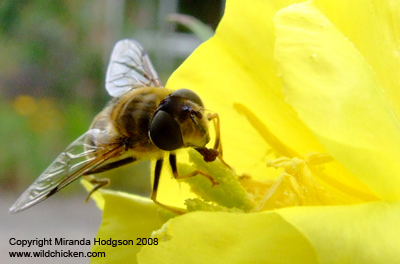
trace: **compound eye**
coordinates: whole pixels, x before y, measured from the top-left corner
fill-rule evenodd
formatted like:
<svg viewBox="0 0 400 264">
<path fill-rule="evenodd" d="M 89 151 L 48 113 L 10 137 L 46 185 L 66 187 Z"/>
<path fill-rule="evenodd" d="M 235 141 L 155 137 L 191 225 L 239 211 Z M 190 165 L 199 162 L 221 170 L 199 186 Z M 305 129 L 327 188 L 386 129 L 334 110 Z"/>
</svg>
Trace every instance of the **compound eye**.
<svg viewBox="0 0 400 264">
<path fill-rule="evenodd" d="M 183 141 L 181 131 L 179 125 L 170 114 L 160 109 L 155 115 L 152 120 L 150 125 L 149 134 L 151 139 L 156 146 L 161 149 L 167 151 L 172 151 L 183 147 Z"/>
<path fill-rule="evenodd" d="M 171 96 L 175 96 L 184 98 L 189 100 L 197 104 L 202 107 L 204 107 L 203 103 L 200 97 L 194 92 L 188 89 L 181 89 L 174 91 L 171 95 Z"/>
</svg>

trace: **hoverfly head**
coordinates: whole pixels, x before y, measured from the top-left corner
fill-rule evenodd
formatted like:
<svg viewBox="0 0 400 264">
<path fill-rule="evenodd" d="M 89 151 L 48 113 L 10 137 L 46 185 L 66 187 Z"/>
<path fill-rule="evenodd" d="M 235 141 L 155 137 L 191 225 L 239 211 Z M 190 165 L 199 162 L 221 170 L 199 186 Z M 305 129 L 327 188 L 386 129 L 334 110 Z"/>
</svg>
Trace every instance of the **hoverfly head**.
<svg viewBox="0 0 400 264">
<path fill-rule="evenodd" d="M 195 147 L 193 148 L 203 147 L 209 142 L 208 119 L 204 117 L 204 106 L 199 96 L 191 90 L 185 89 L 180 89 L 175 91 L 161 101 L 150 123 L 149 135 L 153 143 L 159 148 L 163 150 L 170 151 L 185 147 Z"/>
</svg>

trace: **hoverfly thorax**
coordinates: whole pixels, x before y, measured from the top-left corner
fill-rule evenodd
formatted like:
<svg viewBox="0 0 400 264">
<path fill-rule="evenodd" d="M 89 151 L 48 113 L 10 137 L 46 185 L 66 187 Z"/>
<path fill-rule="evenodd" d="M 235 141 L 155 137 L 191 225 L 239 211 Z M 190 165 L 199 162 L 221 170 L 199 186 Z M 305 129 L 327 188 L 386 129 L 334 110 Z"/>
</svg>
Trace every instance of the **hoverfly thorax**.
<svg viewBox="0 0 400 264">
<path fill-rule="evenodd" d="M 172 93 L 163 100 L 161 101 L 153 118 L 150 124 L 149 134 L 151 139 L 156 146 L 163 150 L 170 151 L 185 147 L 204 147 L 210 140 L 208 129 L 208 120 L 204 115 L 204 111 L 203 104 L 199 96 L 192 91 L 187 89 L 181 89 Z"/>
</svg>

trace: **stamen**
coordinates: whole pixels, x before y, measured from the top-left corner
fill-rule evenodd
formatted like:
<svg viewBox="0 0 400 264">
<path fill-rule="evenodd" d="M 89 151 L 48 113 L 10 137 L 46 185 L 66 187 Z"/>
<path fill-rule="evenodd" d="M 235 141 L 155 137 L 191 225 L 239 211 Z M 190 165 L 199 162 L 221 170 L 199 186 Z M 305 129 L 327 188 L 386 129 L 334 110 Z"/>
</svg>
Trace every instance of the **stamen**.
<svg viewBox="0 0 400 264">
<path fill-rule="evenodd" d="M 264 124 L 255 114 L 244 105 L 239 103 L 234 103 L 233 106 L 239 113 L 245 115 L 248 120 L 251 124 L 266 142 L 276 151 L 277 151 L 280 156 L 284 156 L 292 158 L 295 157 L 300 157 L 300 154 L 295 151 L 286 145 L 275 136 Z"/>
<path fill-rule="evenodd" d="M 347 197 L 351 200 L 370 201 L 377 200 L 378 198 L 368 193 L 358 190 L 338 181 L 328 174 L 324 173 L 319 169 L 311 165 L 320 165 L 325 163 L 334 161 L 334 158 L 327 154 L 316 153 L 312 153 L 304 157 L 305 162 L 310 166 L 310 169 L 314 175 L 329 185 L 334 189 L 342 193 L 342 196 Z M 248 120 L 253 127 L 261 136 L 273 149 L 276 152 L 281 156 L 291 158 L 304 158 L 298 153 L 279 140 L 257 116 L 249 109 L 246 106 L 239 103 L 234 103 L 234 108 L 241 114 L 245 115 Z M 278 158 L 277 162 L 279 162 Z"/>
<path fill-rule="evenodd" d="M 269 210 L 277 208 L 294 206 L 309 205 L 327 205 L 342 204 L 342 201 L 336 198 L 323 187 L 314 177 L 306 160 L 295 158 L 292 159 L 285 157 L 268 162 L 267 166 L 278 168 L 283 168 L 284 170 L 280 177 L 268 191 L 263 200 L 260 204 L 258 210 Z"/>
</svg>

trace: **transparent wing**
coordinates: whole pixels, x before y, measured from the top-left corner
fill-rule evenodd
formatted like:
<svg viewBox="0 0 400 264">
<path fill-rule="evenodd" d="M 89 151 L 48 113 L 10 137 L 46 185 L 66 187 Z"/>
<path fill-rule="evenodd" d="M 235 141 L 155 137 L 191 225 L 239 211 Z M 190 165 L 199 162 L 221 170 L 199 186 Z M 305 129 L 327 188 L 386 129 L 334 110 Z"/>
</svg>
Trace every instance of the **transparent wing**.
<svg viewBox="0 0 400 264">
<path fill-rule="evenodd" d="M 94 169 L 112 157 L 117 155 L 125 148 L 120 145 L 116 145 L 106 148 L 97 146 L 98 138 L 102 132 L 98 129 L 91 129 L 77 139 L 64 150 L 37 179 L 18 199 L 9 210 L 12 214 L 26 209 L 44 200 L 60 190 L 64 187 L 84 174 L 90 174 L 90 171 Z"/>
<path fill-rule="evenodd" d="M 130 39 L 124 39 L 116 43 L 113 49 L 107 71 L 106 76 L 106 89 L 111 96 L 116 97 L 121 95 L 135 88 L 153 86 L 160 87 L 162 86 L 158 75 L 153 66 L 146 51 L 142 48 L 140 44 L 134 40 Z"/>
</svg>

